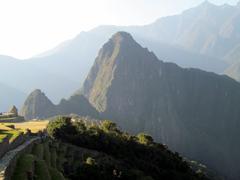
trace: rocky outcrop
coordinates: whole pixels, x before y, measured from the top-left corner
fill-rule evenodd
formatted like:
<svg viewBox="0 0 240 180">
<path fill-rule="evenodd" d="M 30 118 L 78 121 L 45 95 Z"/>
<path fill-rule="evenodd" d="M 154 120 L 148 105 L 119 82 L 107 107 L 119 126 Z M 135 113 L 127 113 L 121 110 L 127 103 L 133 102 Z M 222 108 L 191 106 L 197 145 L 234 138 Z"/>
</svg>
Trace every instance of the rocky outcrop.
<svg viewBox="0 0 240 180">
<path fill-rule="evenodd" d="M 27 119 L 39 118 L 43 118 L 41 119 L 54 115 L 56 111 L 55 106 L 47 97 L 41 90 L 37 89 L 32 92 L 25 101 L 20 113 L 22 115 Z"/>
<path fill-rule="evenodd" d="M 184 69 L 172 63 L 166 63 L 159 61 L 155 55 L 151 52 L 137 44 L 129 34 L 124 32 L 119 32 L 112 37 L 102 48 L 86 80 L 82 89 L 78 94 L 83 94 L 88 98 L 90 103 L 106 118 L 114 120 L 123 128 L 128 130 L 134 133 L 144 131 L 152 135 L 156 139 L 168 145 L 172 149 L 177 151 L 192 159 L 196 159 L 206 164 L 210 167 L 229 177 L 240 178 L 240 169 L 235 165 L 240 163 L 240 155 L 239 157 L 240 144 L 238 140 L 240 124 L 240 113 L 239 109 L 240 95 L 240 84 L 226 76 L 222 76 L 206 72 L 196 69 Z"/>
</svg>

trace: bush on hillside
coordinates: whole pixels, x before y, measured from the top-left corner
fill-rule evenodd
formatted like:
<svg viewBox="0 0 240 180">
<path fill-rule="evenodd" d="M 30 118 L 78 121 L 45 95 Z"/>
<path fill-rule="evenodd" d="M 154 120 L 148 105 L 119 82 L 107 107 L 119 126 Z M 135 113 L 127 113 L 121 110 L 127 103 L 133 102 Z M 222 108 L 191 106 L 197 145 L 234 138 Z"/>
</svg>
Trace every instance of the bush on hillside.
<svg viewBox="0 0 240 180">
<path fill-rule="evenodd" d="M 105 120 L 99 123 L 87 123 L 83 121 L 71 122 L 71 119 L 66 117 L 59 117 L 48 124 L 47 130 L 50 136 L 57 140 L 61 140 L 63 142 L 70 143 L 77 146 L 91 149 L 108 154 L 110 156 L 119 161 L 123 165 L 118 165 L 111 161 L 107 163 L 96 161 L 98 160 L 87 159 L 86 163 L 80 164 L 72 174 L 65 173 L 70 179 L 78 177 L 84 179 L 88 179 L 86 175 L 89 174 L 96 173 L 91 177 L 96 179 L 99 175 L 112 179 L 116 178 L 121 179 L 153 179 L 190 180 L 207 179 L 203 176 L 200 176 L 191 170 L 186 162 L 182 161 L 182 158 L 177 153 L 173 153 L 167 149 L 164 145 L 154 142 L 153 138 L 149 135 L 141 133 L 136 136 L 133 136 L 118 129 L 116 124 L 108 120 Z M 69 173 L 70 164 L 68 164 L 67 168 Z"/>
</svg>

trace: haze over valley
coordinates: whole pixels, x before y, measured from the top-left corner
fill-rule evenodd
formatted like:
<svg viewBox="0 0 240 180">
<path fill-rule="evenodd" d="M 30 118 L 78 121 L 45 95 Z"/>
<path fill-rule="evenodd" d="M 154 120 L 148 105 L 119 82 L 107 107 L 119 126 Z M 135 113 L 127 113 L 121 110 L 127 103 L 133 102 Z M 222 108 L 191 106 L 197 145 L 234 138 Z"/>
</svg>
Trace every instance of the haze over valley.
<svg viewBox="0 0 240 180">
<path fill-rule="evenodd" d="M 113 25 L 101 25 L 86 31 L 82 31 L 73 38 L 62 42 L 57 46 L 30 58 L 20 59 L 5 55 L 0 55 L 0 146 L 4 148 L 0 152 L 0 178 L 7 179 L 69 179 L 134 179 L 138 180 L 143 179 L 153 180 L 160 179 L 187 180 L 240 180 L 240 140 L 240 52 L 240 3 L 232 1 L 228 3 L 205 1 L 186 8 L 182 8 L 183 12 L 179 13 L 177 9 L 191 2 L 190 0 L 177 5 L 165 16 L 156 18 L 155 22 L 138 25 L 121 25 L 117 23 Z M 138 6 L 144 9 L 142 3 L 155 12 L 155 8 L 143 0 Z M 161 3 L 167 10 L 166 1 Z M 111 3 L 104 3 L 110 7 Z M 178 12 L 172 16 L 171 12 Z"/>
</svg>

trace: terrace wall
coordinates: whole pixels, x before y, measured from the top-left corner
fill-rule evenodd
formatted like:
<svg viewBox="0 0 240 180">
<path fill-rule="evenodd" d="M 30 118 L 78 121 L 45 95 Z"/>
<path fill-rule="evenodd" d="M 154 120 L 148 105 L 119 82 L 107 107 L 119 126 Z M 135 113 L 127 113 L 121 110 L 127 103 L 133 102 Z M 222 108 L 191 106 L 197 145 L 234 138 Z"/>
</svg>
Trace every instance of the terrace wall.
<svg viewBox="0 0 240 180">
<path fill-rule="evenodd" d="M 2 142 L 0 144 L 0 158 L 7 152 L 13 149 L 14 149 L 23 143 L 27 140 L 29 139 L 29 135 L 28 133 L 24 134 L 25 133 L 21 133 L 13 142 L 10 142 L 8 137 L 4 138 Z"/>
<path fill-rule="evenodd" d="M 39 137 L 35 137 L 30 139 L 21 145 L 14 149 L 6 153 L 0 160 L 0 180 L 11 180 L 11 175 L 12 177 L 16 164 L 17 160 L 19 156 L 25 153 L 27 153 L 31 152 L 32 148 L 35 143 L 39 143 L 41 139 Z"/>
<path fill-rule="evenodd" d="M 11 118 L 7 117 L 9 118 L 3 117 L 5 118 L 1 117 L 0 118 L 0 123 L 13 123 L 20 122 L 24 121 L 24 117 L 20 116 L 16 117 L 9 117 Z"/>
</svg>

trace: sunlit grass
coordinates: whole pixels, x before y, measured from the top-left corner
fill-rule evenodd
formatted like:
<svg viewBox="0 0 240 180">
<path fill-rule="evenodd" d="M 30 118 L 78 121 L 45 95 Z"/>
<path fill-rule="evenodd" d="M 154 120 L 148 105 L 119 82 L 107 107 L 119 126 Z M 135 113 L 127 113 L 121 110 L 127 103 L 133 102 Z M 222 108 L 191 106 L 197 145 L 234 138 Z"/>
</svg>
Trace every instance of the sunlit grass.
<svg viewBox="0 0 240 180">
<path fill-rule="evenodd" d="M 30 129 L 31 131 L 31 132 L 35 133 L 41 130 L 44 130 L 46 127 L 48 123 L 48 121 L 46 120 L 42 121 L 32 121 L 16 123 L 1 123 L 0 126 L 0 142 L 1 142 L 6 138 L 8 137 L 10 142 L 14 141 L 22 132 L 26 132 L 27 129 Z M 14 125 L 15 129 L 9 127 L 7 126 Z"/>
<path fill-rule="evenodd" d="M 25 129 L 30 129 L 31 131 L 31 132 L 35 133 L 41 130 L 44 130 L 46 127 L 49 121 L 45 120 L 41 121 L 31 121 L 16 123 L 5 123 L 5 125 L 14 125 L 16 129 L 18 129 L 25 132 L 27 130 Z"/>
<path fill-rule="evenodd" d="M 5 139 L 7 137 L 9 137 L 9 141 L 11 142 L 15 140 L 21 133 L 21 131 L 14 130 L 8 131 L 2 130 L 4 131 L 0 130 L 0 142 L 2 142 L 4 138 Z"/>
<path fill-rule="evenodd" d="M 15 171 L 13 175 L 12 179 L 17 180 L 26 180 L 27 178 L 27 172 L 33 172 L 34 162 L 35 158 L 36 159 L 34 155 L 29 154 L 25 154 L 21 156 L 20 155 L 20 159 L 19 157 L 15 170 Z"/>
</svg>

